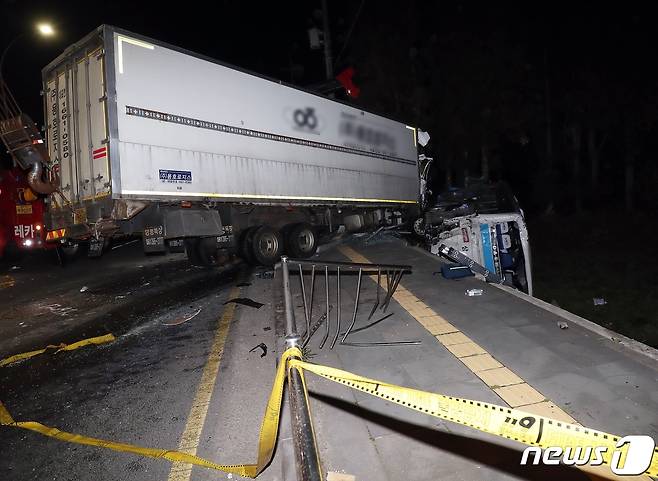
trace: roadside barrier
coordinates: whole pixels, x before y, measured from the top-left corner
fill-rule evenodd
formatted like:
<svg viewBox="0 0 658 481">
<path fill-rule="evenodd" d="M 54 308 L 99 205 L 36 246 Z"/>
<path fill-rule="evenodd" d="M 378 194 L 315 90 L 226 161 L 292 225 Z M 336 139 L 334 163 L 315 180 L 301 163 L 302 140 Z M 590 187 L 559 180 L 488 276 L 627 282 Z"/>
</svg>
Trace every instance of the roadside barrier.
<svg viewBox="0 0 658 481">
<path fill-rule="evenodd" d="M 4 359 L 0 360 L 0 367 L 4 366 L 26 359 L 42 354 L 50 350 L 54 350 L 54 353 L 58 353 L 64 351 L 71 351 L 89 345 L 98 345 L 111 342 L 115 340 L 115 337 L 111 334 L 107 334 L 100 336 L 86 339 L 69 344 L 49 345 L 45 348 L 41 349 L 13 355 Z"/>
<path fill-rule="evenodd" d="M 327 379 L 429 415 L 460 424 L 485 432 L 540 448 L 553 447 L 571 448 L 589 446 L 604 446 L 608 448 L 603 455 L 603 465 L 610 465 L 614 450 L 621 450 L 623 459 L 628 447 L 616 448 L 619 436 L 498 405 L 407 388 L 372 379 L 334 368 L 302 361 L 302 352 L 297 348 L 289 348 L 284 353 L 278 368 L 261 426 L 256 464 L 223 465 L 178 451 L 148 448 L 70 433 L 32 421 L 15 421 L 5 407 L 0 402 L 0 425 L 30 430 L 62 441 L 93 446 L 155 458 L 187 463 L 252 478 L 256 477 L 270 462 L 277 438 L 284 382 L 290 370 L 307 371 Z M 658 458 L 657 449 L 645 474 L 658 477 Z"/>
</svg>

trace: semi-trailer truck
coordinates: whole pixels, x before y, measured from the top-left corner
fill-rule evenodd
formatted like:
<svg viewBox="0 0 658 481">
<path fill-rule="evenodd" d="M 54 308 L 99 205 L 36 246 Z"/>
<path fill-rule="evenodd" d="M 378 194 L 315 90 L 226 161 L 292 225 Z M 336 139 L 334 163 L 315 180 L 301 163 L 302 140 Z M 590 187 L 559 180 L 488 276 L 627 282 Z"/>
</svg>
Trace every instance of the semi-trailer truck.
<svg viewBox="0 0 658 481">
<path fill-rule="evenodd" d="M 49 229 L 66 232 L 64 241 L 90 239 L 90 252 L 99 251 L 107 238 L 117 234 L 142 235 L 145 253 L 184 250 L 194 264 L 213 265 L 236 253 L 251 262 L 271 265 L 285 252 L 294 257 L 310 257 L 316 250 L 320 237 L 341 227 L 348 231 L 414 220 L 419 214 L 419 132 L 417 128 L 185 50 L 104 24 L 65 51 L 42 70 L 47 147 L 53 176 L 59 183 L 57 192 L 49 197 Z"/>
</svg>

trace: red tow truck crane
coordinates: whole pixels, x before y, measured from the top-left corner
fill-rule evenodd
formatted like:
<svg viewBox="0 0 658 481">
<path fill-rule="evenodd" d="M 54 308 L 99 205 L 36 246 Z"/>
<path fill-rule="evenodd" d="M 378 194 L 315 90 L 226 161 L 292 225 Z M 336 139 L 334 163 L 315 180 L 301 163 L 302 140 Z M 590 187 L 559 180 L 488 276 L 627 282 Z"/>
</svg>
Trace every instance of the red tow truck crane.
<svg viewBox="0 0 658 481">
<path fill-rule="evenodd" d="M 48 243 L 59 238 L 59 232 L 48 232 L 44 224 L 47 196 L 57 191 L 57 173 L 49 168 L 49 157 L 42 137 L 38 129 L 29 116 L 22 112 L 1 76 L 0 79 L 0 137 L 11 159 L 11 163 L 6 169 L 0 170 L 0 258 L 7 249 L 28 250 L 57 247 L 57 243 Z"/>
</svg>

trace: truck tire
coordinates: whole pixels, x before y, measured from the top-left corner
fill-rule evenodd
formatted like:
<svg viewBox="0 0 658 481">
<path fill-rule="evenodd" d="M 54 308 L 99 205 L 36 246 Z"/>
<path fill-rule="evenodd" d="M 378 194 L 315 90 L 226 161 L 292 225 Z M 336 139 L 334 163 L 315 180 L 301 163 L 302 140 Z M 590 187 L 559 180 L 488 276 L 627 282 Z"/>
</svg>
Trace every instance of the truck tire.
<svg viewBox="0 0 658 481">
<path fill-rule="evenodd" d="M 184 240 L 185 250 L 188 260 L 192 266 L 204 266 L 199 255 L 199 238 L 189 238 Z"/>
<path fill-rule="evenodd" d="M 86 256 L 86 251 L 88 247 L 87 243 L 80 242 L 76 243 L 72 243 L 61 245 L 59 245 L 55 248 L 57 257 L 61 265 L 64 266 L 72 262 L 81 257 Z"/>
<path fill-rule="evenodd" d="M 270 266 L 274 265 L 280 258 L 283 252 L 283 248 L 284 244 L 283 237 L 279 231 L 269 226 L 262 226 L 254 231 L 252 245 L 254 258 L 260 265 Z"/>
<path fill-rule="evenodd" d="M 420 237 L 423 237 L 425 233 L 425 221 L 423 217 L 420 217 L 415 220 L 413 224 L 413 229 L 415 234 Z"/>
<path fill-rule="evenodd" d="M 293 258 L 304 259 L 313 256 L 317 250 L 318 244 L 316 232 L 310 224 L 306 223 L 300 223 L 293 226 L 286 234 L 287 253 Z"/>
<path fill-rule="evenodd" d="M 225 257 L 217 246 L 217 242 L 215 237 L 208 237 L 204 238 L 198 239 L 197 248 L 197 252 L 198 258 L 202 266 L 207 267 L 213 267 L 221 265 L 225 258 Z"/>
<path fill-rule="evenodd" d="M 238 249 L 240 257 L 247 263 L 252 265 L 256 264 L 256 261 L 253 250 L 253 237 L 256 230 L 261 226 L 253 226 L 247 228 L 243 230 L 240 236 Z"/>
</svg>

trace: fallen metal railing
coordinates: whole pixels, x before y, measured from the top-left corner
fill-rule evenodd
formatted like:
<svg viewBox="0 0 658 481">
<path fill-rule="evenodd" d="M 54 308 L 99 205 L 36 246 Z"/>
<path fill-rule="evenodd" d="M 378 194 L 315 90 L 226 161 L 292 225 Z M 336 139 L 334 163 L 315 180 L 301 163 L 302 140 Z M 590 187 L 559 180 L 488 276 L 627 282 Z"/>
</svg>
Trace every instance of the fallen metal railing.
<svg viewBox="0 0 658 481">
<path fill-rule="evenodd" d="M 394 294 L 405 272 L 411 271 L 411 266 L 397 265 L 296 260 L 285 257 L 281 258 L 285 310 L 286 346 L 304 348 L 323 322 L 327 325 L 320 346 L 321 350 L 329 339 L 331 332 L 330 271 L 336 275 L 336 303 L 335 308 L 336 328 L 329 345 L 332 350 L 340 338 L 340 344 L 361 347 L 393 345 L 414 345 L 421 341 L 371 342 L 352 343 L 345 342 L 350 333 L 361 331 L 373 326 L 390 317 L 392 312 L 365 326 L 354 329 L 359 305 L 363 274 L 371 272 L 377 274 L 377 284 L 376 300 L 368 317 L 369 322 L 378 308 L 385 313 Z M 291 369 L 288 376 L 289 398 L 297 476 L 299 481 L 322 481 L 322 472 L 313 429 L 307 393 L 302 373 L 296 369 Z M 357 271 L 358 275 L 352 319 L 346 331 L 341 332 L 341 271 Z M 302 335 L 298 333 L 291 290 L 291 266 L 297 266 L 304 313 L 305 331 Z M 312 322 L 317 272 L 324 273 L 325 311 L 316 322 Z M 310 269 L 310 284 L 306 283 L 304 269 Z M 385 296 L 381 299 L 382 281 L 386 279 Z M 310 291 L 307 296 L 307 284 Z"/>
<path fill-rule="evenodd" d="M 390 317 L 386 312 L 404 274 L 411 271 L 411 266 L 401 265 L 338 262 L 328 261 L 311 261 L 282 258 L 282 269 L 290 276 L 291 267 L 293 272 L 297 269 L 304 312 L 305 330 L 300 336 L 302 347 L 306 347 L 311 338 L 324 322 L 326 327 L 319 348 L 323 349 L 330 337 L 329 348 L 333 349 L 337 343 L 344 345 L 363 347 L 371 346 L 414 345 L 420 341 L 360 342 L 347 342 L 347 337 L 352 333 L 362 331 L 371 327 Z M 364 274 L 377 274 L 376 300 L 366 320 L 370 321 L 379 308 L 385 316 L 365 326 L 354 330 L 361 296 L 362 279 Z M 355 300 L 351 319 L 346 331 L 342 332 L 341 303 L 341 274 L 347 271 L 357 271 L 358 275 L 356 288 L 354 296 Z M 324 313 L 313 323 L 313 315 L 317 277 L 324 277 L 324 300 L 325 306 Z M 336 310 L 330 301 L 330 273 L 335 275 L 336 282 L 335 295 Z M 335 310 L 335 332 L 331 335 L 331 310 Z M 310 268 L 310 282 L 306 283 L 305 274 Z M 287 295 L 291 295 L 289 285 Z M 294 317 L 294 308 L 290 315 Z M 310 292 L 306 293 L 308 285 Z M 382 290 L 384 294 L 382 299 Z"/>
<path fill-rule="evenodd" d="M 291 420 L 297 477 L 301 481 L 323 481 L 322 472 L 309 409 L 308 398 L 302 372 L 296 369 L 290 369 L 288 377 L 288 390 L 291 413 Z M 287 348 L 300 346 L 300 337 L 297 333 L 297 329 L 293 309 L 287 258 L 283 256 L 282 261 L 283 285 L 285 309 L 286 343 Z"/>
</svg>

